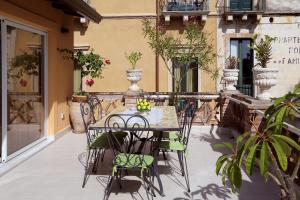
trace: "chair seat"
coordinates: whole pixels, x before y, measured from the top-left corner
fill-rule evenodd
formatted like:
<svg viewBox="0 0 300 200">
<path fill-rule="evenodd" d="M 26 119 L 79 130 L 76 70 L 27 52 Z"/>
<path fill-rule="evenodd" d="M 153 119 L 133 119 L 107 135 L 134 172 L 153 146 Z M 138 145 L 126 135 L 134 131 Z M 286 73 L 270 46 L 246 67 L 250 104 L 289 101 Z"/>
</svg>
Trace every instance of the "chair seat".
<svg viewBox="0 0 300 200">
<path fill-rule="evenodd" d="M 165 140 L 165 139 L 172 140 L 180 140 L 181 136 L 179 132 L 177 131 L 171 131 L 169 132 L 163 132 L 162 135 L 162 139 Z M 158 138 L 160 133 L 158 132 L 154 132 L 153 135 L 154 133 L 154 137 Z"/>
<path fill-rule="evenodd" d="M 154 157 L 149 155 L 133 154 L 120 153 L 115 157 L 114 161 L 114 165 L 118 167 L 127 168 L 148 168 L 153 163 L 154 159 Z"/>
<path fill-rule="evenodd" d="M 109 142 L 108 133 L 103 133 L 100 135 L 92 141 L 89 148 L 91 149 L 95 149 L 102 148 L 109 149 L 110 147 Z M 122 144 L 124 143 L 124 140 L 127 135 L 127 133 L 125 132 L 115 132 L 115 137 L 121 145 Z"/>
<path fill-rule="evenodd" d="M 185 145 L 182 143 L 178 141 L 161 141 L 158 148 L 162 150 L 169 150 L 180 151 L 184 151 L 186 149 L 186 145 Z"/>
</svg>

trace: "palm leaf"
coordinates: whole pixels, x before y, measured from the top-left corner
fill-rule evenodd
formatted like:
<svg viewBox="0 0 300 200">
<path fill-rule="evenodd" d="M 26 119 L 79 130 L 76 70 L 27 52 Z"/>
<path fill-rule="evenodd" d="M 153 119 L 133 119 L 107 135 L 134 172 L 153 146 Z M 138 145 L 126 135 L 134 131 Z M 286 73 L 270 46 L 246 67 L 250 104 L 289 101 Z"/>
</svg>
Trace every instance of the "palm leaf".
<svg viewBox="0 0 300 200">
<path fill-rule="evenodd" d="M 280 165 L 283 170 L 286 171 L 288 165 L 287 158 L 286 154 L 283 148 L 277 140 L 276 138 L 272 137 L 272 142 L 271 142 L 274 148 Z"/>
<path fill-rule="evenodd" d="M 259 144 L 259 141 L 258 143 L 251 147 L 250 150 L 250 151 L 246 159 L 246 172 L 248 175 L 252 175 L 252 171 L 255 157 L 256 150 Z"/>
<path fill-rule="evenodd" d="M 274 135 L 273 137 L 284 140 L 284 141 L 294 148 L 298 151 L 300 151 L 300 145 L 295 142 L 295 141 L 288 137 L 283 135 Z"/>
<path fill-rule="evenodd" d="M 269 153 L 267 145 L 269 144 L 265 141 L 263 141 L 262 146 L 260 152 L 260 163 L 259 161 L 260 172 L 262 175 L 262 176 L 266 177 L 269 166 Z"/>
</svg>

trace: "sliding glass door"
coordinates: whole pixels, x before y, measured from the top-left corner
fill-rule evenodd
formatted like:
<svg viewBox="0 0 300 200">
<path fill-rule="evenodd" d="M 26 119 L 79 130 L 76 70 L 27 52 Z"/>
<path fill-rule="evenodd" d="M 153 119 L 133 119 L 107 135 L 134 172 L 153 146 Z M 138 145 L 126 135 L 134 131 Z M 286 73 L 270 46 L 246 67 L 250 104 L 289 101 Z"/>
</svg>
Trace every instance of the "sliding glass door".
<svg viewBox="0 0 300 200">
<path fill-rule="evenodd" d="M 1 77 L 3 81 L 2 96 L 2 133 L 2 162 L 17 155 L 36 143 L 45 138 L 45 97 L 44 86 L 45 56 L 45 33 L 26 26 L 17 24 L 9 21 L 3 21 L 2 27 L 4 27 L 4 45 L 2 45 L 2 50 L 4 54 L 2 62 L 3 68 Z"/>
</svg>

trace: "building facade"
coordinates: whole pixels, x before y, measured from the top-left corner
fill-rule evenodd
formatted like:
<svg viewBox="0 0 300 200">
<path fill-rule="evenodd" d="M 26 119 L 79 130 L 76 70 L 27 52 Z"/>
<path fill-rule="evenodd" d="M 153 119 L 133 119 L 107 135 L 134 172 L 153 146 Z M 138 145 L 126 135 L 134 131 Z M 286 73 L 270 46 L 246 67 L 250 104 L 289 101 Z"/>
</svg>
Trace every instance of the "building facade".
<svg viewBox="0 0 300 200">
<path fill-rule="evenodd" d="M 218 21 L 217 19 L 218 66 L 224 68 L 225 60 L 228 56 L 237 56 L 240 60 L 239 66 L 240 72 L 237 87 L 240 91 L 251 96 L 255 96 L 259 93 L 258 89 L 254 86 L 253 81 L 252 68 L 256 65 L 255 53 L 247 47 L 252 41 L 252 37 L 257 34 L 258 38 L 262 38 L 266 35 L 276 38 L 272 45 L 272 59 L 268 66 L 279 69 L 278 82 L 270 91 L 273 97 L 281 96 L 291 90 L 296 84 L 300 82 L 300 67 L 299 58 L 300 60 L 299 48 L 300 40 L 299 35 L 300 31 L 299 16 L 300 10 L 299 1 L 295 0 L 291 1 L 267 0 L 260 1 L 256 0 L 224 0 L 218 2 Z M 222 84 L 219 89 L 222 89 Z"/>
<path fill-rule="evenodd" d="M 68 100 L 72 94 L 73 90 L 73 62 L 64 59 L 57 50 L 57 48 L 65 48 L 72 49 L 74 41 L 73 32 L 73 18 L 81 15 L 99 22 L 101 16 L 86 3 L 80 0 L 65 1 L 17 0 L 0 0 L 0 58 L 1 74 L 0 78 L 1 82 L 1 113 L 0 152 L 1 162 L 5 162 L 37 144 L 46 140 L 53 140 L 56 134 L 70 126 Z"/>
<path fill-rule="evenodd" d="M 148 40 L 144 36 L 142 29 L 142 20 L 145 18 L 150 19 L 153 23 L 163 27 L 168 34 L 172 34 L 176 37 L 182 37 L 183 31 L 186 23 L 192 18 L 196 18 L 199 29 L 205 32 L 215 50 L 216 44 L 216 0 L 197 1 L 189 0 L 190 1 L 148 0 L 90 0 L 89 2 L 92 7 L 96 8 L 102 16 L 102 20 L 100 24 L 90 24 L 86 26 L 79 22 L 75 24 L 75 44 L 76 48 L 84 48 L 88 47 L 111 61 L 111 65 L 104 70 L 103 79 L 96 80 L 93 87 L 83 86 L 86 91 L 99 92 L 126 92 L 130 83 L 126 78 L 126 70 L 130 68 L 130 63 L 126 60 L 125 55 L 133 51 L 140 51 L 143 56 L 137 67 L 143 70 L 142 80 L 138 83 L 144 91 L 154 92 L 153 91 L 165 92 L 173 90 L 173 84 L 172 79 L 163 61 L 157 60 L 156 56 L 148 45 Z M 199 70 L 197 70 L 192 77 L 189 77 L 193 83 L 194 87 L 190 87 L 186 86 L 188 92 L 201 92 L 216 91 L 217 87 L 217 81 L 211 80 L 210 75 Z M 174 61 L 170 61 L 169 66 L 171 69 Z M 216 58 L 211 66 L 216 66 Z"/>
</svg>

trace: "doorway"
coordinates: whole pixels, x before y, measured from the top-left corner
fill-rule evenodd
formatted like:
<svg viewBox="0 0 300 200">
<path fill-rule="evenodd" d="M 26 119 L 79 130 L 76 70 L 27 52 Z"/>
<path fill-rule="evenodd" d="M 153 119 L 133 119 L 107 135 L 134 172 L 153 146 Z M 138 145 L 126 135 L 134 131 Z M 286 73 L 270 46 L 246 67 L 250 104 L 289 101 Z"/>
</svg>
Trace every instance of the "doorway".
<svg viewBox="0 0 300 200">
<path fill-rule="evenodd" d="M 239 68 L 239 78 L 236 86 L 239 91 L 244 94 L 249 96 L 253 96 L 253 75 L 252 71 L 253 65 L 253 50 L 249 48 L 249 44 L 250 45 L 252 41 L 249 37 L 249 39 L 231 39 L 230 42 L 230 55 L 235 57 L 239 59 L 238 70 Z"/>
<path fill-rule="evenodd" d="M 46 138 L 46 134 L 45 127 L 46 123 L 45 88 L 45 73 L 46 69 L 45 65 L 46 51 L 46 33 L 35 29 L 31 27 L 20 24 L 7 20 L 1 20 L 1 75 L 2 102 L 1 103 L 1 131 L 2 135 L 1 139 L 1 161 L 4 162 L 18 155 L 37 143 Z"/>
</svg>

